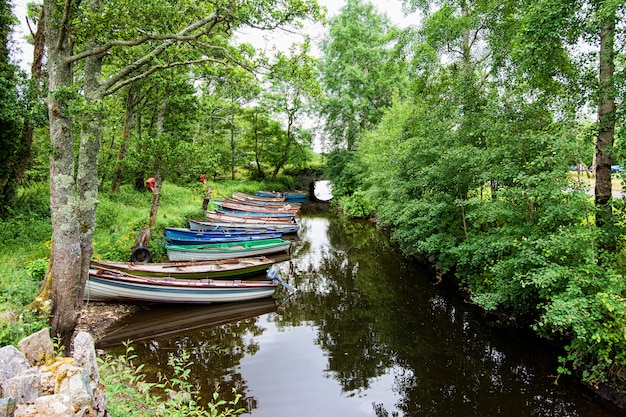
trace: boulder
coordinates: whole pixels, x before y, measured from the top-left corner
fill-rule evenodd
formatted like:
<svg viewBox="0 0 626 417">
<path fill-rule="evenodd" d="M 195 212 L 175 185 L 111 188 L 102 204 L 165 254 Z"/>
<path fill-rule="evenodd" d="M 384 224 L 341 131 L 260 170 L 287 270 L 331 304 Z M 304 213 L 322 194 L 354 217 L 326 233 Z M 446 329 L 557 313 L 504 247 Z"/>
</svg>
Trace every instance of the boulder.
<svg viewBox="0 0 626 417">
<path fill-rule="evenodd" d="M 28 368 L 27 370 L 1 383 L 2 389 L 2 396 L 6 398 L 14 398 L 19 403 L 27 403 L 32 402 L 41 395 L 41 377 L 38 368 Z"/>
<path fill-rule="evenodd" d="M 11 345 L 0 348 L 0 383 L 1 383 L 25 371 L 29 368 L 29 364 L 24 354 Z"/>
<path fill-rule="evenodd" d="M 35 402 L 35 408 L 38 416 L 43 417 L 74 417 L 75 413 L 74 408 L 69 397 L 61 394 L 54 395 L 51 395 L 39 397 Z"/>
<path fill-rule="evenodd" d="M 86 369 L 92 382 L 94 385 L 94 389 L 100 381 L 96 357 L 95 346 L 93 338 L 88 332 L 81 332 L 74 338 L 74 350 L 73 357 L 75 361 L 75 365 Z"/>
<path fill-rule="evenodd" d="M 30 364 L 33 365 L 44 362 L 46 359 L 54 354 L 54 348 L 50 336 L 49 328 L 45 328 L 23 339 L 18 342 L 18 347 L 21 352 L 23 352 Z"/>
<path fill-rule="evenodd" d="M 55 392 L 66 396 L 69 398 L 75 409 L 80 409 L 87 406 L 91 407 L 93 402 L 93 395 L 88 372 L 84 369 L 80 367 L 65 364 L 59 368 L 57 378 L 57 384 Z"/>
</svg>

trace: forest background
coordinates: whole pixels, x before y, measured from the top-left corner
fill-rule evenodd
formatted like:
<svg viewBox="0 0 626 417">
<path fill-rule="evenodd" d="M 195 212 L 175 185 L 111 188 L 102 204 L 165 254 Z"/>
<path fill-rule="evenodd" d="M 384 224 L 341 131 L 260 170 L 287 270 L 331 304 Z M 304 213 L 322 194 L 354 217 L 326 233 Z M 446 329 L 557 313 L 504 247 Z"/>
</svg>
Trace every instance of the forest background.
<svg viewBox="0 0 626 417">
<path fill-rule="evenodd" d="M 1 204 L 8 233 L 25 233 L 24 198 L 49 187 L 49 207 L 31 207 L 37 217 L 51 216 L 52 243 L 44 262 L 24 265 L 32 271 L 45 262 L 44 287 L 53 331 L 68 341 L 80 313 L 83 288 L 96 230 L 110 223 L 99 199 L 142 188 L 148 175 L 158 178 L 152 201 L 157 206 L 163 181 L 190 187 L 202 172 L 212 180 L 241 179 L 266 181 L 287 188 L 295 186 L 293 178 L 321 161 L 344 213 L 357 217 L 374 217 L 381 227 L 388 227 L 405 254 L 421 256 L 455 278 L 473 302 L 517 325 L 529 326 L 544 337 L 556 339 L 567 345 L 560 372 L 578 372 L 587 383 L 623 382 L 626 372 L 626 300 L 623 199 L 613 193 L 611 166 L 624 162 L 624 1 L 450 1 L 404 0 L 405 10 L 420 16 L 415 25 L 399 28 L 367 1 L 351 0 L 328 21 L 317 59 L 307 35 L 297 36 L 298 43 L 281 51 L 264 51 L 235 39 L 238 30 L 299 32 L 303 21 L 323 21 L 323 14 L 315 1 L 205 2 L 61 1 L 49 1 L 29 7 L 33 25 L 34 59 L 30 74 L 21 74 L 3 49 L 2 124 Z M 323 159 L 311 150 L 314 134 L 325 143 Z M 310 119 L 320 120 L 318 132 L 305 127 Z M 5 40 L 13 22 L 9 19 L 2 23 Z M 591 167 L 591 172 L 571 171 L 571 167 Z"/>
</svg>

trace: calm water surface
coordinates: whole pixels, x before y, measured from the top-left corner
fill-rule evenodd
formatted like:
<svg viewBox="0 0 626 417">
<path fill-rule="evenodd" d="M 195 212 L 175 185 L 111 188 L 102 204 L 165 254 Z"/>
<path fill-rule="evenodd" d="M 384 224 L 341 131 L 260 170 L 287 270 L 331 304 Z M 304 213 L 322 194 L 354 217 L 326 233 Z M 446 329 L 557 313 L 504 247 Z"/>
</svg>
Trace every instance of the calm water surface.
<svg viewBox="0 0 626 417">
<path fill-rule="evenodd" d="M 330 215 L 304 215 L 298 242 L 294 243 L 292 260 L 280 263 L 281 277 L 298 290 L 292 296 L 282 287 L 275 295 L 276 299 L 208 307 L 161 307 L 137 314 L 106 337 L 100 345 L 113 353 L 124 352 L 119 341 L 133 338 L 136 355 L 148 364 L 146 371 L 151 376 L 168 372 L 167 356 L 187 351 L 191 356 L 193 382 L 201 387 L 203 397 L 208 398 L 218 385 L 223 399 L 233 398 L 233 388 L 243 395 L 243 402 L 253 417 L 390 416 L 551 416 L 621 416 L 620 412 L 572 380 L 563 377 L 555 384 L 556 352 L 530 335 L 496 326 L 451 290 L 435 283 L 432 275 L 426 268 L 403 259 L 385 237 L 367 223 L 345 222 Z"/>
</svg>

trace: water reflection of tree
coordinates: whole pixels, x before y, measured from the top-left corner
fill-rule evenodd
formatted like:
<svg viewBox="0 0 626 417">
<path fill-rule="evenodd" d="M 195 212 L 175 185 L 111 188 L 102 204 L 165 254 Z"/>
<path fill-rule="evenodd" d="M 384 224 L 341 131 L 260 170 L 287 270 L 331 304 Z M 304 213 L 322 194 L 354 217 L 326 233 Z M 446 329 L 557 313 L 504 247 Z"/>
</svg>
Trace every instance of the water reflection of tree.
<svg viewBox="0 0 626 417">
<path fill-rule="evenodd" d="M 202 399 L 201 403 L 206 404 L 214 392 L 219 391 L 221 399 L 229 401 L 235 399 L 235 392 L 243 395 L 243 400 L 248 406 L 250 412 L 255 406 L 256 402 L 255 398 L 247 398 L 248 385 L 238 369 L 241 361 L 246 355 L 253 355 L 260 349 L 254 338 L 263 334 L 264 329 L 258 326 L 256 317 L 193 332 L 187 335 L 136 343 L 131 344 L 139 361 L 145 364 L 143 371 L 149 380 L 156 382 L 161 374 L 169 376 L 171 369 L 168 364 L 169 355 L 181 356 L 182 351 L 190 353 L 190 361 L 194 363 L 190 368 L 190 382 L 199 388 Z M 110 350 L 112 354 L 123 353 L 120 348 Z"/>
<path fill-rule="evenodd" d="M 307 321 L 319 328 L 318 342 L 328 355 L 328 373 L 339 382 L 344 392 L 354 393 L 368 388 L 373 378 L 392 371 L 395 379 L 394 390 L 400 394 L 395 408 L 407 416 L 473 415 L 478 416 L 498 415 L 567 416 L 579 415 L 581 404 L 576 404 L 566 389 L 553 385 L 549 373 L 555 369 L 555 363 L 540 356 L 545 349 L 536 350 L 532 342 L 513 332 L 481 323 L 481 316 L 457 296 L 433 285 L 427 269 L 404 260 L 385 237 L 368 225 L 334 220 L 327 229 L 331 246 L 324 251 L 320 265 L 301 263 L 292 267 L 299 292 L 277 318 L 277 325 L 296 326 Z M 390 415 L 381 404 L 372 404 L 377 416 Z"/>
<path fill-rule="evenodd" d="M 280 316 L 276 316 L 279 325 L 297 326 L 304 321 L 312 322 L 320 328 L 317 341 L 328 354 L 329 361 L 328 372 L 340 382 L 342 388 L 346 393 L 368 388 L 372 379 L 382 374 L 390 364 L 389 349 L 377 338 L 376 334 L 368 324 L 375 320 L 376 311 L 370 306 L 370 301 L 358 287 L 359 272 L 363 264 L 368 262 L 369 254 L 361 252 L 376 235 L 372 229 L 356 223 L 341 223 L 342 228 L 337 228 L 337 223 L 332 223 L 328 232 L 332 243 L 333 250 L 323 254 L 321 264 L 317 269 L 312 265 L 298 271 L 297 282 L 298 293 L 290 302 L 292 308 L 285 309 Z"/>
</svg>

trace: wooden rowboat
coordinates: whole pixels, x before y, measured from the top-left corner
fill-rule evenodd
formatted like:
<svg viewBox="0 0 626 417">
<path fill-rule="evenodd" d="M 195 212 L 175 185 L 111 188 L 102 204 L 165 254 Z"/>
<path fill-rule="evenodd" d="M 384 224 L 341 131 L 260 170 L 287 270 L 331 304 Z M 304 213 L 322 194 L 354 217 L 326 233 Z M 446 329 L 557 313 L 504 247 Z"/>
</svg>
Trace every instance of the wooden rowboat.
<svg viewBox="0 0 626 417">
<path fill-rule="evenodd" d="M 286 251 L 290 248 L 291 242 L 280 239 L 266 239 L 264 240 L 238 242 L 195 245 L 172 245 L 166 244 L 165 248 L 170 261 L 199 261 L 221 259 L 227 259 L 271 254 Z"/>
<path fill-rule="evenodd" d="M 249 221 L 251 219 L 244 219 L 244 222 L 222 221 L 198 221 L 190 220 L 189 222 L 190 230 L 209 231 L 217 230 L 221 229 L 230 230 L 246 229 L 272 231 L 277 231 L 285 234 L 298 233 L 300 226 L 295 223 L 276 222 L 278 223 L 260 222 L 262 223 Z"/>
<path fill-rule="evenodd" d="M 294 218 L 299 211 L 299 208 L 276 208 L 262 207 L 251 205 L 231 203 L 222 201 L 213 203 L 219 207 L 218 212 L 232 213 L 256 217 L 270 216 L 271 217 L 289 217 Z"/>
<path fill-rule="evenodd" d="M 236 204 L 240 204 L 253 207 L 270 210 L 291 211 L 295 212 L 299 211 L 301 207 L 301 203 L 274 202 L 265 202 L 245 200 L 232 197 L 226 197 L 221 200 L 222 203 Z"/>
<path fill-rule="evenodd" d="M 243 199 L 251 201 L 272 202 L 285 202 L 284 197 L 264 197 L 256 195 L 239 192 L 235 192 L 231 194 L 233 198 Z"/>
<path fill-rule="evenodd" d="M 307 193 L 301 192 L 286 192 L 282 194 L 286 202 L 293 203 L 303 203 L 307 201 Z"/>
<path fill-rule="evenodd" d="M 259 197 L 272 198 L 284 198 L 282 192 L 274 191 L 258 191 L 254 194 Z"/>
<path fill-rule="evenodd" d="M 277 231 L 259 230 L 255 231 L 237 230 L 228 232 L 223 230 L 213 231 L 209 231 L 193 230 L 185 228 L 165 228 L 165 236 L 169 244 L 180 245 L 189 245 L 209 243 L 219 243 L 236 242 L 280 238 L 283 232 Z"/>
<path fill-rule="evenodd" d="M 295 217 L 258 216 L 252 216 L 244 214 L 237 214 L 220 212 L 208 211 L 206 214 L 208 220 L 227 222 L 242 223 L 248 224 L 249 223 L 272 223 L 295 224 L 296 222 Z"/>
<path fill-rule="evenodd" d="M 162 277 L 167 277 L 183 279 L 227 279 L 240 278 L 262 274 L 274 264 L 274 260 L 261 256 L 254 257 L 220 260 L 196 262 L 145 263 L 121 262 L 116 262 L 92 260 L 91 263 L 92 268 L 113 270 L 125 273 L 139 276 Z"/>
<path fill-rule="evenodd" d="M 169 278 L 142 277 L 109 270 L 90 268 L 84 295 L 84 301 L 124 302 L 129 303 L 187 303 L 202 304 L 253 300 L 272 296 L 278 284 L 268 280 L 249 281 L 235 280 L 196 280 Z"/>
<path fill-rule="evenodd" d="M 285 201 L 288 202 L 302 203 L 307 201 L 307 193 L 301 192 L 286 192 L 264 191 L 257 191 L 256 195 L 260 197 L 273 198 L 271 197 L 278 198 L 284 198 Z"/>
</svg>

